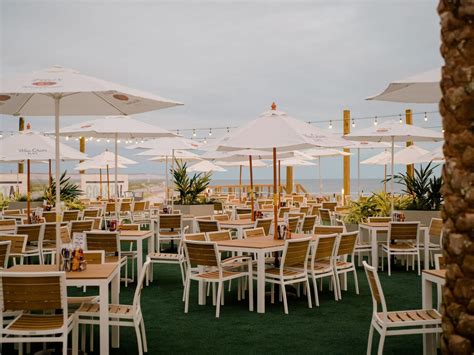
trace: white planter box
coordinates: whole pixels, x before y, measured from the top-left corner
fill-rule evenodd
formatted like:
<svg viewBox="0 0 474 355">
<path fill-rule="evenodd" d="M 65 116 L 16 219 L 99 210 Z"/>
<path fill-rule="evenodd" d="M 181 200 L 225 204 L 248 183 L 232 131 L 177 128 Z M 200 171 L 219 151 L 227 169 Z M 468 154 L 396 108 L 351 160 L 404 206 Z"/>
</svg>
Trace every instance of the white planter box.
<svg viewBox="0 0 474 355">
<path fill-rule="evenodd" d="M 177 205 L 175 204 L 173 208 L 175 209 L 173 210 L 178 210 L 182 213 L 181 214 L 197 216 L 204 216 L 213 215 L 214 213 L 214 206 L 213 204 L 193 205 Z"/>
<path fill-rule="evenodd" d="M 408 210 L 403 210 L 401 211 L 397 211 L 395 212 L 402 213 L 405 215 L 406 221 L 420 221 L 422 225 L 427 225 L 428 227 L 432 218 L 441 218 L 441 211 L 430 211 Z"/>
<path fill-rule="evenodd" d="M 27 208 L 27 202 L 25 201 L 13 201 L 9 203 L 8 208 L 9 209 L 22 209 Z M 41 201 L 34 201 L 30 202 L 30 207 L 31 209 L 35 209 L 37 207 L 41 207 L 43 206 L 43 202 Z"/>
</svg>

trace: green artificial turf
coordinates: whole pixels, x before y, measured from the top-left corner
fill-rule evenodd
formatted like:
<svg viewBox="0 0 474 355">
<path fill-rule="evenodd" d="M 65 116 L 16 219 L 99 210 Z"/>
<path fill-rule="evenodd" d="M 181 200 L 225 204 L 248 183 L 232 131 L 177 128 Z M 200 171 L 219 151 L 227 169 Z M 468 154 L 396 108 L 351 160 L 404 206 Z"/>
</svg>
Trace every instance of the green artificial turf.
<svg viewBox="0 0 474 355">
<path fill-rule="evenodd" d="M 307 298 L 303 295 L 299 299 L 292 295 L 288 297 L 289 315 L 283 313 L 283 304 L 277 301 L 272 305 L 268 294 L 266 300 L 266 314 L 248 311 L 248 300 L 238 301 L 235 289 L 236 281 L 232 292 L 225 292 L 225 304 L 221 309 L 220 319 L 216 319 L 211 296 L 205 306 L 199 306 L 197 302 L 197 282 L 192 282 L 189 313 L 185 315 L 180 274 L 178 265 L 154 265 L 154 282 L 143 289 L 141 305 L 144 317 L 148 342 L 148 353 L 190 353 L 194 354 L 217 353 L 263 353 L 362 354 L 366 352 L 368 332 L 372 311 L 372 302 L 365 274 L 360 267 L 358 272 L 360 295 L 355 294 L 352 274 L 349 278 L 348 291 L 343 293 L 343 300 L 335 302 L 326 282 L 324 290 L 320 294 L 320 306 L 307 309 Z M 405 267 L 397 266 L 389 278 L 386 272 L 379 272 L 389 310 L 415 309 L 421 307 L 421 278 L 413 271 L 405 271 Z M 422 335 L 388 337 L 385 343 L 384 354 L 399 353 L 413 354 L 422 352 Z M 111 354 L 134 354 L 138 352 L 134 328 L 121 328 L 120 349 L 111 349 Z M 130 284 L 126 289 L 122 282 L 120 298 L 121 303 L 131 304 L 136 284 Z M 98 347 L 99 343 L 97 326 L 95 332 L 95 354 L 99 354 Z M 374 338 L 373 353 L 377 350 L 378 340 L 377 334 Z M 12 347 L 4 345 L 4 354 L 12 353 Z M 88 288 L 88 293 L 95 293 L 94 288 Z M 72 294 L 80 291 L 76 288 L 72 288 Z"/>
</svg>

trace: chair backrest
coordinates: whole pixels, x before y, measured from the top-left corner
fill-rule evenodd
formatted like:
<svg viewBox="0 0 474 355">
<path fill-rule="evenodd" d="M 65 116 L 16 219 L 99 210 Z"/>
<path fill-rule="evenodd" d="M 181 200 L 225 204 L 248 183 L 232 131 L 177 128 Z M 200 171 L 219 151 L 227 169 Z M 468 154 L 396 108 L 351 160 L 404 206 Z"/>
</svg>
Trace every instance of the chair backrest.
<svg viewBox="0 0 474 355">
<path fill-rule="evenodd" d="M 145 201 L 135 201 L 133 205 L 133 212 L 141 212 L 145 211 Z"/>
<path fill-rule="evenodd" d="M 383 291 L 376 269 L 365 262 L 367 261 L 363 261 L 363 265 L 365 270 L 369 285 L 372 297 L 373 303 L 373 315 L 377 314 L 379 311 L 379 306 L 381 306 L 381 309 L 384 314 L 386 320 L 386 314 L 387 310 L 384 296 Z"/>
<path fill-rule="evenodd" d="M 399 240 L 397 241 L 404 240 L 402 241 L 411 240 L 418 240 L 419 226 L 420 222 L 389 222 L 389 234 L 388 242 L 394 241 Z"/>
<path fill-rule="evenodd" d="M 334 233 L 334 234 L 321 235 L 317 236 L 313 256 L 314 254 L 314 260 L 319 260 L 323 259 L 330 258 L 335 255 L 335 248 L 337 243 L 338 234 Z"/>
<path fill-rule="evenodd" d="M 44 236 L 43 240 L 46 241 L 51 242 L 55 242 L 56 238 L 56 223 L 54 222 L 47 222 L 46 224 L 45 222 Z M 70 225 L 66 222 L 61 222 L 61 227 Z"/>
<path fill-rule="evenodd" d="M 215 267 L 219 266 L 219 253 L 215 242 L 197 241 L 193 241 L 184 239 L 184 243 L 185 253 L 188 265 L 190 268 L 198 266 L 206 266 Z"/>
<path fill-rule="evenodd" d="M 387 223 L 392 221 L 392 217 L 374 216 L 372 217 L 368 217 L 368 222 L 371 223 Z"/>
<path fill-rule="evenodd" d="M 120 256 L 120 243 L 119 236 L 118 232 L 100 231 L 89 231 L 85 232 L 87 245 L 87 250 L 103 250 L 106 256 Z"/>
<path fill-rule="evenodd" d="M 308 268 L 307 267 L 307 263 L 309 252 L 310 247 L 311 237 L 306 238 L 294 239 L 289 239 L 285 240 L 285 248 L 283 252 L 281 264 L 281 268 L 295 266 L 299 266 L 304 265 L 304 269 Z"/>
<path fill-rule="evenodd" d="M 214 211 L 222 211 L 224 210 L 223 203 L 220 201 L 214 201 L 213 206 L 214 204 Z"/>
<path fill-rule="evenodd" d="M 292 233 L 296 233 L 300 218 L 298 217 L 290 217 L 287 219 L 288 227 L 289 231 Z"/>
<path fill-rule="evenodd" d="M 140 224 L 122 224 L 117 228 L 120 230 L 126 230 L 139 231 L 140 229 Z"/>
<path fill-rule="evenodd" d="M 87 250 L 83 252 L 85 261 L 89 264 L 101 264 L 105 263 L 105 251 L 103 250 Z"/>
<path fill-rule="evenodd" d="M 7 240 L 3 241 L 0 241 L 0 269 L 6 269 L 8 266 L 8 260 L 10 252 L 11 245 L 11 241 Z"/>
<path fill-rule="evenodd" d="M 10 249 L 9 253 L 12 254 L 21 254 L 25 252 L 27 243 L 28 236 L 27 235 L 7 234 L 2 234 L 4 235 L 0 235 L 0 242 L 6 241 L 10 241 Z"/>
<path fill-rule="evenodd" d="M 45 225 L 43 224 L 25 224 L 21 225 L 17 225 L 16 235 L 17 234 L 26 234 L 28 237 L 28 244 L 35 243 L 41 244 L 43 240 L 44 235 L 44 231 Z"/>
<path fill-rule="evenodd" d="M 244 214 L 238 214 L 237 217 L 238 220 L 247 220 L 252 218 L 252 214 L 251 213 L 248 213 Z"/>
<path fill-rule="evenodd" d="M 272 222 L 273 221 L 272 218 L 260 218 L 262 219 L 257 219 L 255 224 L 255 228 L 263 228 L 264 230 L 265 235 L 269 235 Z"/>
<path fill-rule="evenodd" d="M 21 210 L 19 209 L 4 209 L 2 212 L 3 215 L 8 216 L 15 215 L 19 215 L 21 214 Z"/>
<path fill-rule="evenodd" d="M 42 214 L 42 216 L 44 219 L 46 223 L 53 222 L 57 221 L 56 220 L 56 212 L 54 211 L 44 211 Z"/>
<path fill-rule="evenodd" d="M 115 213 L 116 211 L 116 203 L 114 202 L 107 202 L 105 208 L 105 212 L 108 213 Z"/>
<path fill-rule="evenodd" d="M 221 214 L 217 214 L 213 216 L 213 220 L 222 221 L 229 221 L 230 219 L 229 215 L 225 213 Z"/>
<path fill-rule="evenodd" d="M 314 228 L 314 234 L 317 235 L 324 235 L 337 233 L 338 234 L 343 233 L 344 231 L 343 227 L 339 226 L 322 226 L 316 225 Z"/>
<path fill-rule="evenodd" d="M 306 215 L 303 220 L 302 227 L 302 232 L 305 233 L 312 233 L 315 225 L 316 223 L 316 219 L 317 217 L 315 215 L 311 216 L 312 215 Z"/>
<path fill-rule="evenodd" d="M 290 207 L 281 207 L 279 208 L 278 217 L 280 218 L 284 218 L 286 213 L 289 213 L 290 211 Z"/>
<path fill-rule="evenodd" d="M 331 219 L 330 210 L 328 209 L 320 208 L 319 211 L 320 220 L 321 224 L 326 225 L 330 225 L 331 223 Z"/>
<path fill-rule="evenodd" d="M 300 207 L 300 208 L 299 212 L 305 214 L 303 215 L 308 215 L 310 211 L 310 206 L 304 206 Z"/>
<path fill-rule="evenodd" d="M 184 236 L 184 240 L 199 241 L 206 241 L 206 234 L 204 233 L 194 233 L 190 234 L 185 234 Z"/>
<path fill-rule="evenodd" d="M 181 229 L 182 219 L 182 218 L 181 214 L 160 214 L 158 219 L 159 223 L 159 229 L 162 230 L 160 229 L 172 230 L 172 231 Z"/>
<path fill-rule="evenodd" d="M 300 212 L 290 212 L 286 215 L 289 217 L 297 217 L 302 220 L 304 218 L 305 214 Z"/>
<path fill-rule="evenodd" d="M 260 228 L 249 229 L 245 229 L 243 230 L 244 238 L 250 238 L 261 237 L 265 237 L 266 235 L 265 231 L 263 227 L 258 227 Z"/>
<path fill-rule="evenodd" d="M 7 219 L 3 220 L 0 220 L 0 231 L 15 231 L 17 223 L 15 219 Z"/>
<path fill-rule="evenodd" d="M 142 308 L 141 307 L 140 303 L 141 299 L 141 293 L 144 288 L 143 286 L 145 278 L 150 267 L 151 263 L 151 260 L 148 256 L 145 262 L 142 267 L 142 270 L 140 275 L 138 275 L 137 285 L 135 291 L 133 300 L 132 305 L 134 309 L 134 314 L 136 314 L 138 309 Z"/>
<path fill-rule="evenodd" d="M 321 207 L 321 205 L 319 205 L 315 204 L 317 205 L 313 205 L 312 204 L 310 213 L 311 215 L 315 215 L 319 216 L 319 210 Z"/>
<path fill-rule="evenodd" d="M 69 224 L 71 238 L 72 237 L 73 237 L 75 232 L 76 233 L 82 233 L 86 231 L 91 231 L 93 228 L 93 220 L 72 220 L 74 221 L 70 221 L 70 226 Z"/>
<path fill-rule="evenodd" d="M 222 231 L 210 232 L 206 233 L 208 242 L 209 241 L 216 242 L 216 241 L 231 240 L 231 235 L 229 230 L 220 230 Z"/>
<path fill-rule="evenodd" d="M 92 209 L 85 209 L 83 212 L 83 218 L 85 219 L 87 217 L 99 217 L 100 215 L 100 209 L 96 208 Z"/>
<path fill-rule="evenodd" d="M 120 204 L 120 212 L 130 212 L 132 209 L 132 203 L 129 201 L 122 201 Z"/>
<path fill-rule="evenodd" d="M 62 243 L 65 244 L 71 243 L 71 237 L 69 229 L 69 227 L 67 224 L 60 227 L 60 235 Z M 55 239 L 54 240 L 55 242 Z"/>
<path fill-rule="evenodd" d="M 219 221 L 209 220 L 197 220 L 198 228 L 199 232 L 206 232 L 204 233 L 218 231 L 220 230 L 219 224 Z"/>
<path fill-rule="evenodd" d="M 446 258 L 442 255 L 444 254 L 435 254 L 434 257 L 435 265 L 435 269 L 439 270 L 442 269 L 446 269 Z"/>
<path fill-rule="evenodd" d="M 0 308 L 12 311 L 22 311 L 26 312 L 33 311 L 54 311 L 59 314 L 62 312 L 63 316 L 63 330 L 67 325 L 66 320 L 68 316 L 67 308 L 66 281 L 65 272 L 12 272 L 4 271 L 0 273 L 0 288 L 1 292 L 0 303 Z"/>
<path fill-rule="evenodd" d="M 95 230 L 100 230 L 102 226 L 102 217 L 84 217 L 84 220 L 89 220 L 93 221 L 92 229 Z"/>
<path fill-rule="evenodd" d="M 79 215 L 80 211 L 78 210 L 67 210 L 63 212 L 63 216 L 62 220 L 65 222 L 67 222 L 77 220 L 79 219 Z"/>
<path fill-rule="evenodd" d="M 337 206 L 337 202 L 323 202 L 322 205 L 322 209 L 326 209 L 330 211 L 335 211 L 335 207 Z"/>
<path fill-rule="evenodd" d="M 356 244 L 358 235 L 358 231 L 354 231 L 356 232 L 341 233 L 339 239 L 336 255 L 337 256 L 353 255 L 355 251 Z M 354 262 L 354 260 L 351 261 Z"/>
<path fill-rule="evenodd" d="M 236 208 L 236 214 L 238 215 L 243 214 L 247 214 L 251 213 L 251 208 Z"/>
<path fill-rule="evenodd" d="M 432 218 L 430 224 L 429 228 L 429 232 L 428 232 L 430 237 L 437 237 L 441 238 L 443 230 L 443 220 L 439 218 Z"/>
<path fill-rule="evenodd" d="M 273 204 L 261 204 L 260 207 L 260 209 L 266 210 L 273 209 Z"/>
</svg>

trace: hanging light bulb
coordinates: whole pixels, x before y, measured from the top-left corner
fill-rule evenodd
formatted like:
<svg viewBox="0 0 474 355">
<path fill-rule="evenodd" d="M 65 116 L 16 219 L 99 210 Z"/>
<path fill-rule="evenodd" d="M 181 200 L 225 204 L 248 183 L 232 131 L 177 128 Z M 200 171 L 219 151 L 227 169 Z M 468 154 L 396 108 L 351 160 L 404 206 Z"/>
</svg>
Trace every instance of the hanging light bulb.
<svg viewBox="0 0 474 355">
<path fill-rule="evenodd" d="M 428 121 L 427 111 L 426 113 L 425 111 L 424 116 L 424 121 Z"/>
<path fill-rule="evenodd" d="M 378 125 L 377 116 L 375 116 L 374 123 L 375 127 L 376 126 Z"/>
<path fill-rule="evenodd" d="M 105 140 L 108 142 L 106 143 L 110 143 L 110 139 Z"/>
<path fill-rule="evenodd" d="M 178 136 L 180 133 L 179 129 L 176 130 Z"/>
<path fill-rule="evenodd" d="M 231 132 L 230 131 L 229 127 L 227 127 L 227 133 Z"/>
<path fill-rule="evenodd" d="M 144 140 L 142 138 L 141 143 L 144 143 Z"/>
<path fill-rule="evenodd" d="M 69 140 L 69 136 L 66 136 L 66 141 L 68 141 Z"/>
<path fill-rule="evenodd" d="M 207 139 L 205 137 L 203 143 L 206 144 L 207 144 Z"/>
<path fill-rule="evenodd" d="M 402 116 L 403 115 L 399 114 L 399 123 L 402 124 L 403 123 Z"/>
<path fill-rule="evenodd" d="M 193 137 L 196 137 L 196 131 L 197 130 L 193 129 L 193 134 L 192 132 Z"/>
<path fill-rule="evenodd" d="M 352 126 L 354 129 L 355 125 L 355 121 L 356 120 L 352 119 Z"/>
<path fill-rule="evenodd" d="M 76 137 L 75 140 L 78 141 L 79 141 L 79 138 Z"/>
<path fill-rule="evenodd" d="M 101 138 L 97 138 L 97 142 L 100 142 L 101 140 Z"/>
<path fill-rule="evenodd" d="M 332 127 L 332 120 L 330 120 L 329 123 L 329 129 L 332 129 L 333 125 Z"/>
<path fill-rule="evenodd" d="M 3 134 L 0 133 L 0 138 L 3 138 Z"/>
<path fill-rule="evenodd" d="M 210 127 L 209 132 L 209 136 L 212 136 L 212 130 Z"/>
<path fill-rule="evenodd" d="M 443 127 L 442 132 L 443 133 L 445 133 L 445 129 Z"/>
<path fill-rule="evenodd" d="M 117 143 L 121 143 L 121 142 L 120 138 L 118 141 L 117 139 Z"/>
</svg>

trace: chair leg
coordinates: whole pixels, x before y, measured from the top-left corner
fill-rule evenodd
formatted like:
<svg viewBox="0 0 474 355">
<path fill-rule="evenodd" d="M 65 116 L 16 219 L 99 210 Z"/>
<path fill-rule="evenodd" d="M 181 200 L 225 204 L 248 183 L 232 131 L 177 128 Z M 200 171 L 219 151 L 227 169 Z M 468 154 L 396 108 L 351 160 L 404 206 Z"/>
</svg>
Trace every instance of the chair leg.
<svg viewBox="0 0 474 355">
<path fill-rule="evenodd" d="M 420 256 L 419 251 L 416 255 L 417 261 L 418 272 L 418 276 L 420 276 L 421 271 Z"/>
<path fill-rule="evenodd" d="M 383 350 L 384 344 L 386 333 L 386 329 L 384 328 L 382 328 L 382 330 L 380 334 L 380 338 L 379 343 L 378 350 L 377 354 L 379 355 L 383 355 Z"/>
<path fill-rule="evenodd" d="M 387 253 L 388 270 L 388 276 L 391 276 L 391 257 L 390 253 Z"/>
<path fill-rule="evenodd" d="M 354 268 L 353 273 L 354 273 L 354 277 L 355 287 L 356 293 L 358 296 L 359 292 L 359 288 L 358 281 L 357 273 L 355 267 Z"/>
<path fill-rule="evenodd" d="M 337 283 L 336 278 L 337 280 L 337 276 L 333 275 L 332 277 L 331 275 L 331 280 L 330 285 L 332 285 L 335 300 L 337 301 L 339 300 Z"/>
<path fill-rule="evenodd" d="M 221 297 L 223 285 L 223 282 L 219 282 L 218 285 L 217 296 L 217 300 L 218 300 L 216 304 L 216 318 L 219 318 L 220 315 Z"/>
<path fill-rule="evenodd" d="M 371 355 L 371 351 L 373 338 L 374 328 L 372 324 L 373 323 L 371 323 L 369 331 L 368 341 L 367 350 L 367 355 Z"/>
<path fill-rule="evenodd" d="M 287 296 L 286 293 L 285 284 L 282 282 L 280 285 L 280 287 L 283 299 L 284 307 L 284 313 L 287 314 L 288 314 Z"/>
<path fill-rule="evenodd" d="M 145 329 L 143 317 L 141 315 L 140 327 L 141 325 L 141 330 L 142 340 L 144 352 L 148 352 L 147 342 L 146 335 L 146 329 Z"/>
<path fill-rule="evenodd" d="M 248 282 L 249 300 L 249 310 L 252 311 L 254 310 L 254 306 L 253 289 L 253 284 L 252 275 L 249 271 Z M 245 295 L 245 292 L 244 293 Z"/>
<path fill-rule="evenodd" d="M 81 324 L 81 349 L 84 353 L 86 349 L 86 324 Z M 93 336 L 92 333 L 91 336 Z"/>
<path fill-rule="evenodd" d="M 143 349 L 142 338 L 138 319 L 134 319 L 134 326 L 136 334 L 138 347 L 138 353 L 139 355 L 143 355 Z"/>
<path fill-rule="evenodd" d="M 185 275 L 184 270 L 183 263 L 181 263 L 179 264 L 180 268 L 181 274 L 183 286 L 185 285 Z"/>
<path fill-rule="evenodd" d="M 318 306 L 319 306 L 319 301 L 317 285 L 316 279 L 313 274 L 312 281 L 313 279 L 313 285 L 315 296 L 315 305 Z"/>
<path fill-rule="evenodd" d="M 62 352 L 63 354 L 67 354 L 68 352 L 68 347 L 67 342 L 68 344 L 67 340 L 67 336 L 66 334 L 65 338 L 62 343 Z"/>
<path fill-rule="evenodd" d="M 309 279 L 307 277 L 306 279 L 306 284 L 305 282 L 307 296 L 308 300 L 308 307 L 311 308 L 312 308 L 311 294 L 310 287 Z"/>
<path fill-rule="evenodd" d="M 189 301 L 189 295 L 190 281 L 190 274 L 188 273 L 185 290 L 185 313 L 188 313 Z"/>
<path fill-rule="evenodd" d="M 274 304 L 274 297 L 275 299 L 274 294 L 275 284 L 273 283 L 271 283 L 271 304 Z"/>
</svg>

